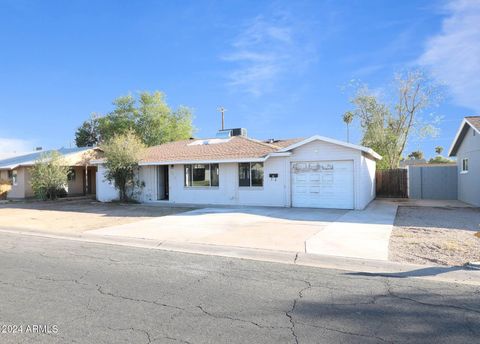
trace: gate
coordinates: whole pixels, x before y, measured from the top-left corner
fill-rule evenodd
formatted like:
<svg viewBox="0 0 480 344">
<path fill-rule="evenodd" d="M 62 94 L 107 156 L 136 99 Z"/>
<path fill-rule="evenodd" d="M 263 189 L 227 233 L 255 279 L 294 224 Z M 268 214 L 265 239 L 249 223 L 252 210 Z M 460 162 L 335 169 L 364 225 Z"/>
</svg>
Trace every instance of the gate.
<svg viewBox="0 0 480 344">
<path fill-rule="evenodd" d="M 409 192 L 410 198 L 417 199 L 442 199 L 444 200 L 457 199 L 457 180 L 458 174 L 457 169 L 457 165 L 427 166 L 409 166 Z"/>
<path fill-rule="evenodd" d="M 407 169 L 390 169 L 386 170 L 376 170 L 376 192 L 377 196 L 381 197 L 400 198 L 408 198 L 408 173 Z"/>
</svg>

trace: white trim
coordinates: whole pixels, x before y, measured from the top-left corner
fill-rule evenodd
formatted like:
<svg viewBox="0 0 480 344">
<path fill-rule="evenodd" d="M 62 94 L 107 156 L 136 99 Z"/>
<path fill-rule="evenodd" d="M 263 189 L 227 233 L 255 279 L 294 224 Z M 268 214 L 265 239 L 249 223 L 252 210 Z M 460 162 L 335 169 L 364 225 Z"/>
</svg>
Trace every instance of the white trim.
<svg viewBox="0 0 480 344">
<path fill-rule="evenodd" d="M 329 138 L 318 135 L 314 135 L 302 141 L 298 142 L 279 150 L 278 152 L 286 152 L 304 145 L 311 142 L 318 140 L 338 145 L 362 151 L 369 154 L 377 160 L 381 160 L 382 158 L 380 155 L 370 148 L 341 141 L 334 139 Z"/>
<path fill-rule="evenodd" d="M 464 118 L 462 121 L 460 126 L 457 132 L 448 152 L 448 156 L 450 157 L 453 156 L 452 153 L 452 151 L 458 140 L 461 132 L 466 124 L 467 124 L 475 131 L 479 134 L 480 134 L 480 130 L 475 127 L 471 122 L 469 122 L 467 118 Z"/>
<path fill-rule="evenodd" d="M 266 158 L 271 157 L 287 157 L 292 155 L 292 153 L 290 152 L 271 152 L 273 153 L 269 153 L 266 157 Z"/>
</svg>

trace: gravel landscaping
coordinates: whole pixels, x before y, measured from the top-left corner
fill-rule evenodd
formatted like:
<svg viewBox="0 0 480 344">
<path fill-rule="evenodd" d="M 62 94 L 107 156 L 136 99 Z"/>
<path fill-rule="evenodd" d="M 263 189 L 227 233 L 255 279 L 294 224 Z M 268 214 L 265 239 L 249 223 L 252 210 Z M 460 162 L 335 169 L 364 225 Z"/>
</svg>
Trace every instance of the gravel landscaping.
<svg viewBox="0 0 480 344">
<path fill-rule="evenodd" d="M 470 261 L 480 261 L 480 234 L 475 235 L 480 229 L 480 208 L 421 207 L 399 207 L 391 236 L 389 250 L 390 260 L 409 263 L 447 265 L 455 266 L 462 265 Z"/>
</svg>

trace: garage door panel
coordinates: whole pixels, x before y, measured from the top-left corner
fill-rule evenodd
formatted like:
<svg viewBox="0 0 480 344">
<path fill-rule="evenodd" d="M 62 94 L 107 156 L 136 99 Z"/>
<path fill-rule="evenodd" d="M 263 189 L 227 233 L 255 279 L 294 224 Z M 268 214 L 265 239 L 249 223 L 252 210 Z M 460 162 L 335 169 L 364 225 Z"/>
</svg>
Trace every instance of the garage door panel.
<svg viewBox="0 0 480 344">
<path fill-rule="evenodd" d="M 353 174 L 353 161 L 315 161 L 311 162 L 298 162 L 292 163 L 291 169 L 292 175 L 292 206 L 299 207 L 333 208 L 350 209 L 354 209 Z"/>
</svg>

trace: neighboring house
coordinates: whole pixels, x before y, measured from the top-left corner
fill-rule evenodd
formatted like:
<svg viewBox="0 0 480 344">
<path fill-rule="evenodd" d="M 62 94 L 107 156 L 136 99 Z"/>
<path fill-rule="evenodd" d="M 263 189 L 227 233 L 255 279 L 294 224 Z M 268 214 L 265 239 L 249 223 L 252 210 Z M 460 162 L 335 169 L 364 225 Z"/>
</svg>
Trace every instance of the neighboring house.
<svg viewBox="0 0 480 344">
<path fill-rule="evenodd" d="M 470 116 L 464 118 L 449 151 L 449 157 L 457 157 L 458 174 L 458 199 L 462 201 L 476 206 L 480 206 L 480 116 Z"/>
<path fill-rule="evenodd" d="M 17 153 L 16 152 L 6 153 L 7 152 L 1 153 L 0 151 L 0 160 L 2 160 L 13 157 L 23 155 L 28 154 L 27 152 Z"/>
<path fill-rule="evenodd" d="M 62 148 L 57 150 L 63 157 L 67 165 L 71 167 L 71 171 L 66 191 L 69 196 L 91 194 L 95 194 L 96 190 L 96 173 L 97 167 L 90 164 L 90 161 L 99 158 L 99 148 Z M 29 198 L 34 196 L 30 180 L 31 176 L 30 169 L 41 156 L 52 151 L 36 151 L 32 153 L 20 155 L 6 159 L 0 161 L 0 180 L 10 180 L 12 184 L 12 188 L 7 195 L 7 199 L 20 199 Z"/>
<path fill-rule="evenodd" d="M 190 204 L 256 205 L 264 206 L 363 209 L 375 198 L 375 173 L 376 161 L 381 158 L 377 153 L 368 148 L 320 136 L 314 136 L 304 139 L 275 140 L 261 141 L 246 137 L 244 128 L 218 132 L 217 138 L 205 139 L 193 139 L 169 143 L 148 148 L 145 159 L 140 162 L 139 179 L 146 184 L 138 198 L 142 202 L 164 202 Z M 97 178 L 97 199 L 101 201 L 110 201 L 118 198 L 118 193 L 112 185 L 104 180 L 104 167 L 100 162 Z"/>
</svg>

